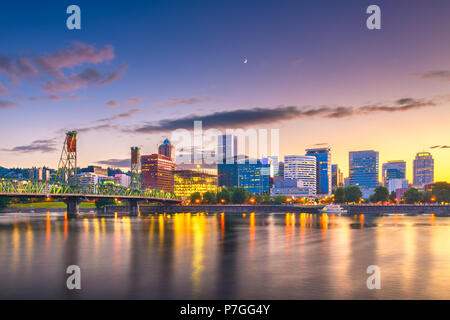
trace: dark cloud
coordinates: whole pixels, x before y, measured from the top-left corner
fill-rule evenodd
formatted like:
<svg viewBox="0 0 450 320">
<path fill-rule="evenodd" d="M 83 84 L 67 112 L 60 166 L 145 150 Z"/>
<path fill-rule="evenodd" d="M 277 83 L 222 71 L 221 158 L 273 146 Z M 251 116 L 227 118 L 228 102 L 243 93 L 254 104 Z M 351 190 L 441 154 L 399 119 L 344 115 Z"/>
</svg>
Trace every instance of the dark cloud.
<svg viewBox="0 0 450 320">
<path fill-rule="evenodd" d="M 4 100 L 0 100 L 0 109 L 7 109 L 12 108 L 16 106 L 17 106 L 19 105 L 15 103 L 10 101 Z"/>
<path fill-rule="evenodd" d="M 224 128 L 245 127 L 256 124 L 273 123 L 279 121 L 301 118 L 310 118 L 317 117 L 333 119 L 337 119 L 349 117 L 357 115 L 363 115 L 386 112 L 403 112 L 416 109 L 435 106 L 435 102 L 429 101 L 419 100 L 411 98 L 404 98 L 396 101 L 391 106 L 381 105 L 375 105 L 354 107 L 350 106 L 328 106 L 310 107 L 280 106 L 276 108 L 256 108 L 217 112 L 210 114 L 201 116 L 197 115 L 190 115 L 183 118 L 175 119 L 165 119 L 155 123 L 148 123 L 134 130 L 139 133 L 151 133 L 161 131 L 170 131 L 178 129 L 192 129 L 194 120 L 202 120 L 204 128 Z"/>
<path fill-rule="evenodd" d="M 421 73 L 415 74 L 417 76 L 423 79 L 432 79 L 444 81 L 450 81 L 450 70 L 436 70 L 434 71 L 430 71 L 425 73 Z"/>
<path fill-rule="evenodd" d="M 122 168 L 129 168 L 131 165 L 131 159 L 129 158 L 127 159 L 111 159 L 99 161 L 95 162 L 98 164 L 106 165 L 111 167 Z"/>
<path fill-rule="evenodd" d="M 434 145 L 436 146 L 431 146 L 430 149 L 450 149 L 450 145 Z"/>
<path fill-rule="evenodd" d="M 10 149 L 1 149 L 1 151 L 12 152 L 21 153 L 25 153 L 40 152 L 44 153 L 49 152 L 53 152 L 57 150 L 56 145 L 56 141 L 53 139 L 49 139 L 45 140 L 36 140 L 31 143 L 32 144 L 27 145 L 17 146 Z"/>
<path fill-rule="evenodd" d="M 30 97 L 29 100 L 33 102 L 44 101 L 55 101 L 72 100 L 76 100 L 80 99 L 80 96 L 73 94 L 65 96 L 54 95 L 50 95 L 39 97 Z"/>
</svg>

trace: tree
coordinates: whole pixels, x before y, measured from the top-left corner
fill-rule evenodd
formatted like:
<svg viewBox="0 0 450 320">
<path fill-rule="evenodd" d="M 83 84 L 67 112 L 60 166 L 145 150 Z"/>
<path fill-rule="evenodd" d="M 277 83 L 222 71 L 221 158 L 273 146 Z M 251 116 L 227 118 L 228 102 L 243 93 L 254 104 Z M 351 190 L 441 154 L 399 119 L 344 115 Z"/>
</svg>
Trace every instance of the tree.
<svg viewBox="0 0 450 320">
<path fill-rule="evenodd" d="M 388 201 L 389 197 L 389 192 L 387 188 L 383 186 L 377 186 L 373 195 L 373 202 L 384 202 Z"/>
<path fill-rule="evenodd" d="M 8 198 L 1 197 L 0 200 L 0 210 L 4 209 L 5 208 L 9 205 L 10 199 Z"/>
<path fill-rule="evenodd" d="M 286 201 L 286 196 L 280 195 L 273 197 L 273 202 L 276 204 L 280 205 L 285 203 Z"/>
<path fill-rule="evenodd" d="M 334 199 L 336 203 L 344 203 L 346 201 L 345 196 L 345 189 L 343 187 L 339 187 L 335 190 L 334 195 Z"/>
<path fill-rule="evenodd" d="M 359 202 L 362 197 L 362 193 L 359 187 L 357 186 L 350 186 L 346 188 L 345 189 L 345 196 L 346 202 Z"/>
<path fill-rule="evenodd" d="M 190 195 L 190 201 L 192 204 L 199 203 L 202 199 L 201 194 L 199 192 L 195 192 Z"/>
<path fill-rule="evenodd" d="M 392 191 L 389 197 L 392 202 L 395 202 L 397 198 L 396 192 L 394 191 Z"/>
<path fill-rule="evenodd" d="M 450 183 L 444 182 L 438 182 L 433 184 L 432 189 L 432 194 L 436 199 L 437 202 L 450 202 Z"/>
<path fill-rule="evenodd" d="M 203 200 L 205 203 L 212 204 L 216 203 L 216 194 L 214 192 L 208 191 L 203 194 Z"/>
<path fill-rule="evenodd" d="M 231 201 L 231 195 L 230 191 L 226 188 L 222 188 L 217 194 L 217 201 L 220 203 L 230 203 Z"/>
<path fill-rule="evenodd" d="M 97 209 L 103 209 L 105 205 L 114 205 L 116 204 L 116 200 L 111 198 L 99 198 L 99 199 L 95 201 L 95 205 Z"/>
<path fill-rule="evenodd" d="M 421 201 L 422 197 L 421 194 L 418 189 L 414 188 L 409 188 L 411 189 L 406 190 L 404 194 L 404 198 L 406 203 L 411 204 Z"/>
<path fill-rule="evenodd" d="M 234 188 L 232 194 L 231 199 L 232 197 L 232 202 L 236 204 L 241 204 L 245 203 L 249 199 L 249 195 L 248 191 L 244 188 L 243 188 L 237 187 L 239 188 Z"/>
</svg>

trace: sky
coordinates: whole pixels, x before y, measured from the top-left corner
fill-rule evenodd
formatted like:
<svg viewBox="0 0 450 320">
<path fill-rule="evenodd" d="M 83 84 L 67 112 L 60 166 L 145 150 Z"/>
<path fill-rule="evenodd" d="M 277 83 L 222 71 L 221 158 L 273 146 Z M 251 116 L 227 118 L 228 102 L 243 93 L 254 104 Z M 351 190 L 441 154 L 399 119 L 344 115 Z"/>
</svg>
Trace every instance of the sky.
<svg viewBox="0 0 450 320">
<path fill-rule="evenodd" d="M 421 1 L 406 0 L 386 1 L 262 1 L 196 1 L 128 1 L 124 4 L 110 1 L 41 1 L 26 2 L 5 0 L 0 3 L 0 167 L 57 166 L 66 130 L 79 130 L 78 161 L 80 166 L 92 164 L 115 165 L 129 158 L 130 146 L 141 146 L 143 154 L 154 153 L 161 142 L 177 128 L 193 129 L 193 120 L 203 120 L 203 128 L 280 129 L 280 156 L 306 153 L 304 149 L 323 142 L 332 147 L 332 159 L 348 176 L 348 151 L 375 150 L 380 152 L 380 165 L 390 160 L 407 160 L 407 178 L 412 178 L 412 161 L 417 152 L 430 151 L 435 159 L 435 181 L 450 181 L 450 2 L 445 0 Z M 381 8 L 381 30 L 369 30 L 366 26 L 366 7 L 375 3 Z M 76 3 L 81 9 L 81 30 L 68 30 L 66 7 Z"/>
</svg>

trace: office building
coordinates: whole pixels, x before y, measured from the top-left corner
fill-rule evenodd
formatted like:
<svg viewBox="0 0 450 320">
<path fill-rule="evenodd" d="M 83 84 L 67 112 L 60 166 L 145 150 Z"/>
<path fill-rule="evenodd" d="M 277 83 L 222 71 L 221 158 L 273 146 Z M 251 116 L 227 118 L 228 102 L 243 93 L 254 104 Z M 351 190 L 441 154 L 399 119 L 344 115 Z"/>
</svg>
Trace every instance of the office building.
<svg viewBox="0 0 450 320">
<path fill-rule="evenodd" d="M 388 187 L 389 193 L 396 192 L 396 190 L 406 188 L 408 188 L 409 184 L 408 180 L 406 179 L 390 179 L 388 185 Z"/>
<path fill-rule="evenodd" d="M 323 147 L 321 148 L 316 148 L 306 149 L 306 156 L 314 156 L 316 159 L 316 191 L 318 195 L 331 195 L 332 189 L 332 178 L 331 149 L 328 147 Z"/>
<path fill-rule="evenodd" d="M 260 161 L 257 161 L 257 163 L 241 163 L 237 164 L 238 186 L 244 188 L 249 192 L 255 194 L 270 194 L 270 164 L 264 164 Z"/>
<path fill-rule="evenodd" d="M 311 156 L 291 155 L 284 157 L 284 179 L 299 180 L 303 182 L 303 186 L 311 189 L 311 193 L 315 196 L 317 193 L 317 189 L 316 160 L 316 156 Z"/>
<path fill-rule="evenodd" d="M 374 189 L 377 187 L 379 179 L 379 154 L 377 151 L 370 150 L 366 151 L 355 151 L 349 153 L 349 186 L 358 186 L 361 190 L 363 194 L 363 198 L 366 199 L 370 197 L 374 193 Z"/>
<path fill-rule="evenodd" d="M 219 164 L 230 163 L 235 162 L 235 158 L 238 154 L 238 142 L 237 136 L 227 134 L 218 136 L 217 155 L 217 163 Z"/>
<path fill-rule="evenodd" d="M 337 164 L 333 164 L 332 167 L 332 189 L 333 191 L 339 187 L 344 187 L 344 181 L 343 172 L 342 172 Z"/>
<path fill-rule="evenodd" d="M 174 147 L 168 139 L 165 139 L 158 149 L 158 153 L 167 157 L 173 161 L 174 161 L 175 158 Z"/>
<path fill-rule="evenodd" d="M 145 155 L 141 156 L 141 183 L 142 189 L 156 189 L 165 191 L 169 192 L 173 192 L 173 172 L 175 168 L 175 163 L 171 159 L 166 156 L 158 154 L 152 154 L 150 155 Z"/>
<path fill-rule="evenodd" d="M 206 191 L 217 193 L 217 175 L 209 173 L 209 172 L 201 169 L 191 170 L 179 170 L 175 170 L 173 175 L 174 179 L 174 191 L 175 195 L 180 197 L 184 199 L 188 199 L 192 193 L 198 192 L 203 195 Z"/>
<path fill-rule="evenodd" d="M 406 163 L 407 162 L 399 160 L 401 161 L 387 161 L 389 162 L 383 164 L 382 167 L 382 179 L 383 185 L 387 188 L 388 188 L 390 179 L 405 179 L 406 177 Z"/>
<path fill-rule="evenodd" d="M 432 156 L 429 152 L 420 152 L 422 153 L 417 153 L 413 163 L 413 184 L 416 186 L 421 187 L 427 184 L 432 184 L 434 181 L 434 160 Z"/>
<path fill-rule="evenodd" d="M 81 172 L 84 173 L 94 173 L 98 175 L 107 176 L 108 176 L 108 170 L 103 168 L 99 166 L 94 166 L 92 165 L 85 168 L 81 169 Z"/>
</svg>

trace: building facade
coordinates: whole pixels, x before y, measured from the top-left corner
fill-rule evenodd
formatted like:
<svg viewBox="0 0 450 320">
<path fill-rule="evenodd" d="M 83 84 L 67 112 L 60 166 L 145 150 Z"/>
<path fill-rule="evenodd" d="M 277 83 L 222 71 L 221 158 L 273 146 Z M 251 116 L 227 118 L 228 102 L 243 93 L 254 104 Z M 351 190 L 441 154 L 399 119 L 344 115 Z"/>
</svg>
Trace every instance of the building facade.
<svg viewBox="0 0 450 320">
<path fill-rule="evenodd" d="M 173 179 L 173 172 L 175 168 L 175 163 L 169 158 L 163 155 L 159 154 L 152 154 L 150 155 L 145 155 L 141 156 L 141 181 L 142 189 L 157 189 L 169 192 L 173 192 L 173 188 L 174 184 Z"/>
<path fill-rule="evenodd" d="M 337 164 L 333 164 L 332 167 L 332 189 L 333 191 L 339 187 L 344 187 L 344 181 L 343 172 L 342 172 Z"/>
<path fill-rule="evenodd" d="M 383 164 L 382 167 L 382 179 L 383 185 L 387 188 L 388 188 L 390 179 L 405 179 L 406 177 L 406 162 L 404 161 L 398 160 L 400 161 L 387 161 L 389 162 Z"/>
<path fill-rule="evenodd" d="M 270 165 L 262 163 L 261 161 L 257 161 L 257 163 L 247 163 L 237 164 L 238 186 L 244 188 L 249 192 L 255 194 L 270 194 Z"/>
<path fill-rule="evenodd" d="M 274 180 L 274 184 L 271 190 L 271 197 L 279 196 L 283 196 L 297 198 L 310 198 L 314 197 L 314 195 L 311 188 L 304 187 L 303 181 L 299 180 L 276 178 Z"/>
<path fill-rule="evenodd" d="M 175 170 L 173 174 L 174 184 L 174 191 L 175 195 L 180 197 L 184 199 L 188 199 L 192 193 L 198 192 L 202 194 L 206 192 L 217 192 L 217 175 L 208 172 L 200 169 L 196 170 Z"/>
<path fill-rule="evenodd" d="M 366 151 L 355 151 L 349 153 L 349 186 L 358 186 L 361 190 L 363 194 L 363 198 L 368 198 L 374 193 L 374 189 L 377 187 L 379 179 L 379 154 L 377 151 L 370 150 Z"/>
<path fill-rule="evenodd" d="M 314 156 L 316 159 L 316 191 L 318 195 L 331 195 L 332 189 L 332 178 L 331 149 L 328 147 L 324 147 L 320 148 L 316 148 L 306 149 L 306 156 Z"/>
<path fill-rule="evenodd" d="M 290 156 L 284 156 L 284 179 L 291 180 L 298 180 L 302 181 L 304 187 L 311 189 L 311 193 L 315 196 L 317 193 L 317 185 L 316 162 L 316 156 L 310 156 L 292 155 Z"/>
<path fill-rule="evenodd" d="M 165 139 L 162 144 L 158 147 L 158 153 L 167 157 L 173 161 L 175 160 L 175 156 L 174 147 L 168 139 Z"/>
<path fill-rule="evenodd" d="M 422 153 L 417 153 L 413 163 L 413 184 L 420 187 L 428 184 L 432 184 L 434 181 L 434 160 L 432 156 L 429 152 L 420 152 Z"/>
<path fill-rule="evenodd" d="M 238 141 L 237 136 L 227 134 L 218 136 L 217 153 L 217 164 L 226 163 L 233 163 L 235 158 L 238 154 Z"/>
<path fill-rule="evenodd" d="M 390 179 L 388 185 L 389 194 L 390 193 L 395 192 L 399 189 L 401 189 L 408 188 L 409 184 L 408 180 L 406 179 Z"/>
</svg>

